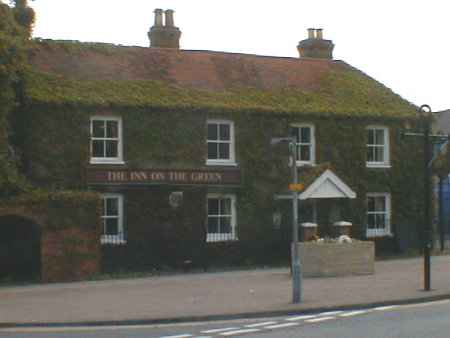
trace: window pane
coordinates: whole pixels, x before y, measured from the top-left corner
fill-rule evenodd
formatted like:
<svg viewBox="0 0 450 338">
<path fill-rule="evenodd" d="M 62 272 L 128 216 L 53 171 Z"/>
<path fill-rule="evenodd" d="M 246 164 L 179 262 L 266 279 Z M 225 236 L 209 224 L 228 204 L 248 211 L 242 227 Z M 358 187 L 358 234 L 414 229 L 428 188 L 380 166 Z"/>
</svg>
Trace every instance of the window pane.
<svg viewBox="0 0 450 338">
<path fill-rule="evenodd" d="M 302 145 L 304 146 L 300 146 L 300 155 L 299 160 L 304 161 L 309 161 L 311 160 L 310 147 L 309 145 Z"/>
<path fill-rule="evenodd" d="M 101 120 L 92 120 L 92 136 L 96 138 L 101 138 L 105 137 L 105 121 Z"/>
<path fill-rule="evenodd" d="M 374 136 L 374 130 L 372 129 L 368 129 L 367 132 L 367 144 L 374 144 L 375 139 Z"/>
<path fill-rule="evenodd" d="M 208 215 L 219 215 L 219 199 L 208 199 Z"/>
<path fill-rule="evenodd" d="M 370 146 L 368 147 L 367 148 L 367 161 L 370 162 L 375 162 L 375 156 L 374 147 Z"/>
<path fill-rule="evenodd" d="M 384 229 L 385 227 L 385 215 L 383 214 L 376 214 L 376 227 L 379 229 Z"/>
<path fill-rule="evenodd" d="M 218 125 L 216 124 L 208 124 L 208 135 L 207 139 L 210 140 L 217 140 L 218 138 Z"/>
<path fill-rule="evenodd" d="M 106 137 L 111 138 L 118 138 L 118 122 L 116 121 L 107 121 L 107 128 Z"/>
<path fill-rule="evenodd" d="M 104 141 L 100 140 L 93 140 L 92 143 L 92 156 L 95 157 L 104 157 L 105 152 L 104 145 Z"/>
<path fill-rule="evenodd" d="M 106 157 L 118 157 L 118 141 L 105 141 L 106 145 Z"/>
<path fill-rule="evenodd" d="M 105 198 L 103 198 L 103 205 L 102 212 L 102 216 L 106 216 L 107 214 L 107 199 Z"/>
<path fill-rule="evenodd" d="M 118 198 L 106 198 L 106 215 L 109 216 L 117 216 L 119 213 L 118 202 Z"/>
<path fill-rule="evenodd" d="M 106 219 L 105 220 L 105 234 L 108 235 L 117 235 L 119 231 L 118 226 L 118 219 L 116 218 L 108 218 Z"/>
<path fill-rule="evenodd" d="M 375 143 L 379 145 L 384 145 L 384 130 L 380 129 L 376 129 L 378 130 L 375 130 Z"/>
<path fill-rule="evenodd" d="M 368 225 L 367 225 L 369 229 L 372 229 L 376 228 L 376 227 L 375 223 L 376 225 L 375 215 L 373 214 L 369 214 L 368 217 Z"/>
<path fill-rule="evenodd" d="M 208 159 L 218 159 L 218 147 L 217 143 L 208 143 Z"/>
<path fill-rule="evenodd" d="M 220 222 L 220 233 L 231 233 L 231 217 L 221 217 Z"/>
<path fill-rule="evenodd" d="M 221 124 L 220 127 L 220 140 L 226 140 L 224 141 L 230 140 L 230 125 L 226 124 Z"/>
<path fill-rule="evenodd" d="M 208 233 L 218 233 L 219 231 L 219 218 L 217 217 L 208 217 Z"/>
<path fill-rule="evenodd" d="M 383 197 L 377 197 L 375 200 L 375 211 L 384 211 L 386 210 L 385 203 L 385 198 Z"/>
<path fill-rule="evenodd" d="M 378 162 L 384 162 L 384 148 L 382 147 L 376 147 L 374 148 L 375 156 L 375 161 Z"/>
<path fill-rule="evenodd" d="M 301 143 L 310 143 L 311 139 L 311 129 L 308 127 L 302 127 L 301 130 L 301 140 L 300 138 Z"/>
<path fill-rule="evenodd" d="M 230 158 L 229 145 L 228 143 L 220 143 L 219 146 L 219 158 L 222 159 L 228 159 Z"/>
<path fill-rule="evenodd" d="M 229 198 L 223 198 L 225 199 L 220 199 L 220 214 L 223 215 L 231 215 L 231 199 Z"/>
<path fill-rule="evenodd" d="M 300 141 L 299 128 L 295 127 L 292 127 L 291 130 L 291 135 L 295 137 L 296 138 L 296 142 L 299 143 Z"/>
</svg>

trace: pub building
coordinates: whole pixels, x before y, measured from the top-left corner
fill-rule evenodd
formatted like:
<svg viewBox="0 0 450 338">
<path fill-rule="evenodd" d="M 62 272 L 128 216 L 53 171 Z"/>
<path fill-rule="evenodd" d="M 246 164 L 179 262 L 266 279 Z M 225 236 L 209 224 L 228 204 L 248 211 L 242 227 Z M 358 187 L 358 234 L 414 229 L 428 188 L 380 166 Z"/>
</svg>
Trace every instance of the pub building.
<svg viewBox="0 0 450 338">
<path fill-rule="evenodd" d="M 29 54 L 31 70 L 26 79 L 19 121 L 15 125 L 24 159 L 24 171 L 28 180 L 35 186 L 58 196 L 45 199 L 53 213 L 69 204 L 62 217 L 29 216 L 43 229 L 40 255 L 44 280 L 76 279 L 100 271 L 137 270 L 253 264 L 287 263 L 292 232 L 292 195 L 288 188 L 292 182 L 290 165 L 296 166 L 302 189 L 299 193 L 300 229 L 316 226 L 319 237 L 334 237 L 336 224 L 351 224 L 351 237 L 375 241 L 377 251 L 405 249 L 416 245 L 419 228 L 421 186 L 416 184 L 423 177 L 416 147 L 397 138 L 398 131 L 417 122 L 415 107 L 372 78 L 341 60 L 333 59 L 334 43 L 324 38 L 322 29 L 308 29 L 308 37 L 298 43 L 299 57 L 276 57 L 224 52 L 186 50 L 180 49 L 181 30 L 174 25 L 173 10 L 155 9 L 155 23 L 149 31 L 150 47 L 133 47 L 66 41 L 36 40 Z M 295 137 L 296 162 L 290 161 L 287 143 L 270 144 L 274 137 Z M 68 269 L 55 272 L 56 266 L 66 266 L 70 257 L 81 274 L 68 276 Z M 93 208 L 92 193 L 99 199 L 98 220 L 88 213 Z M 74 256 L 60 254 L 60 260 L 53 262 L 56 253 L 83 251 L 74 263 Z M 65 230 L 44 224 L 68 223 Z M 20 206 L 8 208 L 27 218 Z M 67 238 L 82 238 L 77 247 Z M 92 254 L 92 262 L 82 260 Z"/>
</svg>

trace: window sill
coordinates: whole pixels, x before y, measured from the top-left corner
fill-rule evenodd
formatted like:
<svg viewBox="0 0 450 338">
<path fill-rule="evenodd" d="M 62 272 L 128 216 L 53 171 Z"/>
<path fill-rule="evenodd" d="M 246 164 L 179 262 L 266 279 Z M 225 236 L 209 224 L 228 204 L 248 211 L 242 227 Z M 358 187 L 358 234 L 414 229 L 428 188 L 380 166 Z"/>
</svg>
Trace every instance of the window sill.
<svg viewBox="0 0 450 338">
<path fill-rule="evenodd" d="M 112 165 L 110 164 L 119 165 L 125 165 L 125 162 L 121 160 L 112 160 L 100 159 L 91 159 L 89 163 L 92 164 L 107 164 Z"/>
<path fill-rule="evenodd" d="M 108 235 L 110 236 L 102 236 L 100 240 L 100 242 L 103 246 L 103 244 L 116 245 L 123 245 L 127 244 L 127 241 L 120 236 L 114 236 Z"/>
<path fill-rule="evenodd" d="M 296 164 L 297 167 L 315 167 L 316 165 L 316 163 L 312 162 L 301 162 L 297 161 Z"/>
<path fill-rule="evenodd" d="M 232 235 L 225 235 L 227 234 L 222 235 L 208 234 L 206 240 L 207 243 L 223 242 L 227 242 L 236 241 L 239 239 Z"/>
<path fill-rule="evenodd" d="M 366 163 L 366 167 L 369 168 L 382 168 L 387 169 L 391 168 L 391 165 L 390 164 L 380 163 Z"/>
<path fill-rule="evenodd" d="M 239 165 L 236 162 L 232 161 L 220 161 L 208 160 L 207 162 L 206 160 L 206 165 L 209 166 L 232 166 L 236 167 Z"/>
</svg>

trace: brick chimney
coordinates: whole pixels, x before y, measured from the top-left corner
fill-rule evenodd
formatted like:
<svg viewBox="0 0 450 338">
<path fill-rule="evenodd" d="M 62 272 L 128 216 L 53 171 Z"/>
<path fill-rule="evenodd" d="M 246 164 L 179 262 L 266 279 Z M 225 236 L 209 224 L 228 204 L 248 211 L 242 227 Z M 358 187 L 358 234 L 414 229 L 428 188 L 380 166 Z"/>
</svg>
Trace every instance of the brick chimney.
<svg viewBox="0 0 450 338">
<path fill-rule="evenodd" d="M 165 48 L 170 48 L 179 49 L 179 43 L 181 32 L 178 27 L 174 26 L 173 10 L 169 9 L 164 12 L 162 9 L 154 9 L 155 17 L 154 26 L 151 27 L 149 33 L 148 31 L 148 36 L 150 40 L 150 47 Z M 163 23 L 163 12 L 165 15 L 165 26 Z"/>
<path fill-rule="evenodd" d="M 297 48 L 299 52 L 301 58 L 305 57 L 310 58 L 331 59 L 333 58 L 332 54 L 334 46 L 331 40 L 327 40 L 323 39 L 323 29 L 308 28 L 308 38 L 299 42 Z"/>
</svg>

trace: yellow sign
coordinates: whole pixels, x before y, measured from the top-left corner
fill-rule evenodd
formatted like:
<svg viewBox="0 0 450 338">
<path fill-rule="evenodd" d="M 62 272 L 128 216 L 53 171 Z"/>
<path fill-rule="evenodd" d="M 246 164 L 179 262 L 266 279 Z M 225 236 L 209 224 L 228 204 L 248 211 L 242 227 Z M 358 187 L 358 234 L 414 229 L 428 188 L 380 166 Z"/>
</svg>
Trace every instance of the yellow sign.
<svg viewBox="0 0 450 338">
<path fill-rule="evenodd" d="M 302 183 L 299 183 L 295 184 L 289 184 L 289 190 L 292 191 L 302 191 L 304 189 L 304 185 Z"/>
</svg>

